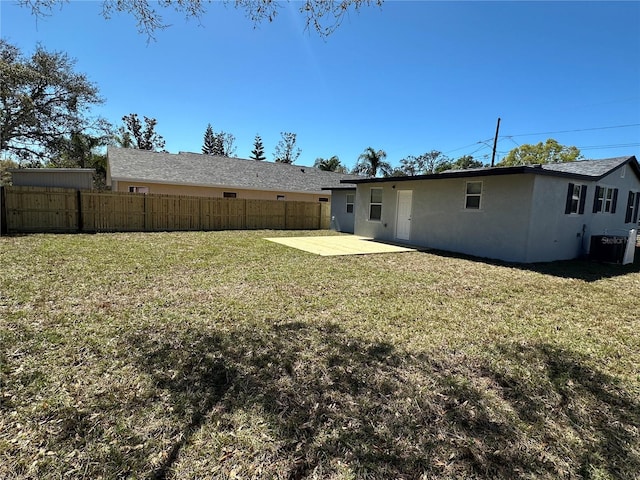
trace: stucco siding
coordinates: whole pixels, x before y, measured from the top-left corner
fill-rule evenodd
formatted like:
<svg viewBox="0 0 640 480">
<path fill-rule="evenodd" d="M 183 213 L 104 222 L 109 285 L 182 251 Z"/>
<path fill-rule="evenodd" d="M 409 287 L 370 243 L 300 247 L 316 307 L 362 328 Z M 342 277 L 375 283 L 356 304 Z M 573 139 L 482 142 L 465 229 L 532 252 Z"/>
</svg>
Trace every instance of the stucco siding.
<svg viewBox="0 0 640 480">
<path fill-rule="evenodd" d="M 613 234 L 621 234 L 633 228 L 637 228 L 637 224 L 625 223 L 625 218 L 629 191 L 640 192 L 640 181 L 631 168 L 626 165 L 615 170 L 594 184 L 603 187 L 617 188 L 618 192 L 616 210 L 614 214 L 603 212 L 594 213 L 591 223 L 592 227 L 591 232 L 592 235 Z M 587 207 L 591 213 L 593 209 L 593 201 L 595 193 L 595 186 L 590 196 L 587 200 Z"/>
<path fill-rule="evenodd" d="M 633 219 L 640 216 L 640 167 L 635 157 L 616 157 L 599 160 L 587 160 L 557 164 L 473 169 L 407 177 L 357 180 L 355 233 L 372 238 L 508 261 L 527 263 L 572 259 L 588 254 L 592 235 L 627 235 L 630 229 L 639 227 Z"/>
<path fill-rule="evenodd" d="M 243 189 L 228 187 L 221 188 L 213 187 L 189 186 L 143 182 L 118 181 L 114 183 L 116 192 L 129 192 L 129 187 L 148 187 L 148 193 L 158 194 L 196 196 L 222 198 L 225 192 L 235 193 L 237 199 L 277 200 L 279 195 L 284 196 L 284 200 L 289 201 L 319 202 L 322 197 L 331 201 L 331 192 L 328 191 L 321 194 L 290 192 L 266 191 Z"/>
<path fill-rule="evenodd" d="M 331 201 L 331 229 L 335 230 L 339 232 L 350 233 L 354 233 L 355 203 L 353 212 L 347 212 L 347 195 L 355 195 L 356 191 L 355 189 L 351 190 L 332 190 Z"/>
<path fill-rule="evenodd" d="M 640 191 L 640 180 L 630 168 L 620 167 L 598 181 L 592 181 L 544 176 L 536 176 L 533 198 L 533 205 L 527 251 L 526 262 L 562 260 L 577 258 L 588 254 L 591 235 L 614 234 L 622 235 L 635 226 L 630 223 L 625 223 L 626 208 L 629 191 Z M 569 183 L 586 185 L 587 189 L 583 214 L 566 214 L 565 210 L 568 187 Z M 618 189 L 615 213 L 605 212 L 593 213 L 594 199 L 597 186 Z M 624 168 L 624 177 L 620 176 Z"/>
<path fill-rule="evenodd" d="M 356 211 L 355 234 L 388 241 L 396 241 L 396 228 L 397 190 L 412 190 L 412 206 L 410 239 L 405 243 L 483 257 L 498 258 L 508 261 L 525 261 L 533 180 L 532 176 L 516 175 L 507 175 L 496 177 L 477 177 L 407 181 L 393 183 L 359 184 L 356 200 Z M 383 189 L 382 221 L 368 221 L 369 195 L 371 187 Z M 483 182 L 480 209 L 476 210 L 465 209 L 466 182 L 470 182 Z"/>
<path fill-rule="evenodd" d="M 589 225 L 591 213 L 590 204 L 593 200 L 594 182 L 580 181 L 574 179 L 544 176 L 535 176 L 529 232 L 525 262 L 535 262 L 561 260 L 576 258 L 584 254 L 589 233 Z M 569 183 L 587 185 L 587 194 L 585 204 L 585 212 L 581 214 L 565 214 L 565 210 Z"/>
</svg>

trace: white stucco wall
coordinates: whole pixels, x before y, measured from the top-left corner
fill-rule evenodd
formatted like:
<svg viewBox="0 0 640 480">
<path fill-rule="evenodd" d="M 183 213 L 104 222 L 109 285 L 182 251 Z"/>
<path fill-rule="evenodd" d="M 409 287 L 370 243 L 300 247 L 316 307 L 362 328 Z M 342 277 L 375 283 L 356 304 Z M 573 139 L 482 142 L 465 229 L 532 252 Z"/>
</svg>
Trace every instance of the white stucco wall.
<svg viewBox="0 0 640 480">
<path fill-rule="evenodd" d="M 533 196 L 529 230 L 530 234 L 527 240 L 527 254 L 524 262 L 534 262 L 570 259 L 578 257 L 585 253 L 585 246 L 588 241 L 588 227 L 591 204 L 593 200 L 594 183 L 567 178 L 544 176 L 535 176 Z M 584 214 L 565 214 L 567 192 L 569 183 L 587 185 L 587 194 Z"/>
<path fill-rule="evenodd" d="M 618 168 L 599 181 L 545 175 L 525 174 L 430 179 L 358 184 L 357 190 L 355 228 L 356 234 L 386 241 L 397 241 L 396 226 L 397 192 L 401 190 L 412 190 L 412 214 L 410 240 L 401 242 L 431 248 L 508 261 L 527 263 L 571 259 L 588 254 L 591 235 L 623 234 L 636 225 L 624 222 L 629 191 L 640 192 L 640 180 L 632 168 L 628 166 Z M 592 213 L 596 186 L 618 188 L 616 213 Z M 587 185 L 584 214 L 565 214 L 568 183 Z M 464 208 L 466 181 L 481 181 L 483 186 L 480 210 L 469 210 Z M 370 188 L 383 188 L 382 217 L 380 221 L 368 221 Z"/>
<path fill-rule="evenodd" d="M 633 228 L 637 228 L 637 224 L 625 223 L 625 217 L 629 191 L 640 192 L 640 180 L 635 174 L 629 165 L 617 169 L 595 184 L 599 186 L 619 188 L 617 206 L 615 214 L 603 213 L 598 213 L 592 214 L 591 231 L 591 235 L 601 235 L 607 233 L 613 233 L 618 234 Z M 587 200 L 587 206 L 592 213 L 594 188 L 590 196 Z"/>
<path fill-rule="evenodd" d="M 520 262 L 526 261 L 526 249 L 533 182 L 533 177 L 529 175 L 494 176 L 407 181 L 364 184 L 359 184 L 356 199 L 356 211 L 355 234 L 395 242 L 397 190 L 412 190 L 412 215 L 410 240 L 405 243 L 477 256 Z M 481 181 L 483 186 L 480 210 L 464 209 L 466 181 Z M 370 187 L 383 187 L 382 220 L 378 221 L 368 221 Z"/>
<path fill-rule="evenodd" d="M 355 211 L 355 204 L 354 207 L 354 212 L 350 213 L 346 212 L 346 200 L 347 194 L 355 194 L 357 190 L 340 190 L 336 189 L 331 191 L 331 229 L 341 232 L 350 233 L 354 233 Z"/>
<path fill-rule="evenodd" d="M 630 223 L 625 223 L 625 216 L 629 191 L 640 191 L 640 181 L 630 167 L 620 167 L 599 181 L 588 181 L 568 178 L 545 176 L 536 176 L 532 201 L 533 205 L 527 251 L 526 262 L 550 261 L 576 258 L 589 253 L 590 237 L 594 235 L 612 234 L 622 235 L 635 226 Z M 566 195 L 569 183 L 586 185 L 587 189 L 584 214 L 565 214 Z M 618 195 L 615 213 L 603 212 L 593 213 L 593 208 L 596 186 L 618 188 Z M 624 168 L 624 177 L 620 176 Z"/>
</svg>

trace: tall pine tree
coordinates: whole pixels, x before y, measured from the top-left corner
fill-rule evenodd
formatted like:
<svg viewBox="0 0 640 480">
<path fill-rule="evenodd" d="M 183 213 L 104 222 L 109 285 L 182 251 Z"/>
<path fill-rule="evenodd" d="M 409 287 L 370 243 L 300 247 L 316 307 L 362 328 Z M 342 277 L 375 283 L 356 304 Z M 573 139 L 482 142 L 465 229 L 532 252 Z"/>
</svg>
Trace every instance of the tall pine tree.
<svg viewBox="0 0 640 480">
<path fill-rule="evenodd" d="M 267 159 L 264 153 L 264 149 L 261 137 L 257 134 L 254 141 L 254 148 L 251 152 L 251 154 L 249 158 L 258 161 L 262 161 Z"/>
<path fill-rule="evenodd" d="M 220 133 L 215 134 L 213 144 L 212 155 L 221 156 L 225 156 L 224 153 L 224 142 L 223 144 L 224 137 L 222 132 Z"/>
<path fill-rule="evenodd" d="M 214 155 L 216 150 L 216 137 L 212 128 L 211 124 L 208 124 L 206 131 L 204 135 L 204 141 L 202 149 L 202 153 L 206 155 Z"/>
</svg>

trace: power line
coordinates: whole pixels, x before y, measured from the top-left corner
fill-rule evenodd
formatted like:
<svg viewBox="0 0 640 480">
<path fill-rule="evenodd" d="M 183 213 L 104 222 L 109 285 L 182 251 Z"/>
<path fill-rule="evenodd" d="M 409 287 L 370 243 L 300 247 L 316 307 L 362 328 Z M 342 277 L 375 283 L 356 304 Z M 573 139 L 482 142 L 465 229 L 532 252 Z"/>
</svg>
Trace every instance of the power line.
<svg viewBox="0 0 640 480">
<path fill-rule="evenodd" d="M 640 126 L 640 122 L 634 124 L 630 124 L 613 126 L 595 127 L 588 128 L 567 130 L 532 133 L 499 136 L 498 139 L 505 139 L 509 140 L 519 147 L 520 145 L 512 138 L 515 137 L 530 136 L 563 133 L 567 133 L 589 131 L 634 127 Z M 493 139 L 491 138 L 479 141 L 457 148 L 443 152 L 445 155 L 482 144 L 483 145 L 467 155 L 472 155 L 485 148 L 492 148 L 485 143 Z M 624 148 L 640 146 L 640 143 L 632 143 L 628 144 L 605 145 L 597 146 L 576 147 L 582 150 L 616 148 Z M 505 152 L 497 152 L 501 154 Z"/>
<path fill-rule="evenodd" d="M 448 152 L 443 152 L 444 154 L 448 154 L 453 152 L 468 148 L 475 146 L 478 144 L 490 141 L 493 138 L 490 138 L 482 141 L 478 141 L 468 145 L 451 150 L 447 151 Z"/>
<path fill-rule="evenodd" d="M 533 133 L 521 134 L 511 135 L 500 137 L 501 138 L 517 137 L 526 136 L 543 135 L 561 133 L 566 133 L 588 131 L 601 130 L 632 127 L 640 126 L 640 122 L 635 124 L 631 124 L 614 126 L 598 127 L 578 129 L 558 131 L 553 131 Z"/>
<path fill-rule="evenodd" d="M 609 148 L 613 149 L 614 148 L 623 148 L 636 147 L 640 146 L 640 143 L 630 143 L 628 144 L 619 144 L 605 145 L 583 146 L 577 146 L 578 149 L 583 150 L 609 149 Z"/>
</svg>

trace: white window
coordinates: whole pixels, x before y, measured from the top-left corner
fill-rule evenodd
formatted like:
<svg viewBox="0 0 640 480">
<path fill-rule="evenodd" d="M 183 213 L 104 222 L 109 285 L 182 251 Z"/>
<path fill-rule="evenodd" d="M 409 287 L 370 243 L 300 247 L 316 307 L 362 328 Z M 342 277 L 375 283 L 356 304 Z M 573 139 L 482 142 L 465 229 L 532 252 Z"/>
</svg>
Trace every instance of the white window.
<svg viewBox="0 0 640 480">
<path fill-rule="evenodd" d="M 586 185 L 582 185 L 570 183 L 568 185 L 566 204 L 565 209 L 565 214 L 584 214 L 584 209 L 586 197 L 587 187 Z"/>
<path fill-rule="evenodd" d="M 277 200 L 285 200 L 285 195 L 277 195 Z"/>
<path fill-rule="evenodd" d="M 347 193 L 349 194 L 346 194 L 346 212 L 348 213 L 352 213 L 354 212 L 355 194 L 351 193 Z"/>
<path fill-rule="evenodd" d="M 483 186 L 481 181 L 466 181 L 465 200 L 465 209 L 476 210 L 480 209 L 481 205 L 482 187 Z"/>
<path fill-rule="evenodd" d="M 638 222 L 640 211 L 640 192 L 634 192 L 630 191 L 628 195 L 628 199 L 626 212 L 625 219 L 625 223 L 631 223 L 635 224 Z"/>
<path fill-rule="evenodd" d="M 581 197 L 581 186 L 577 185 L 573 185 L 572 195 L 571 200 L 571 206 L 570 213 L 578 213 L 579 209 L 579 205 Z"/>
<path fill-rule="evenodd" d="M 596 192 L 594 198 L 593 214 L 598 212 L 607 213 L 615 213 L 616 209 L 618 190 L 610 187 L 604 187 L 596 186 Z"/>
<path fill-rule="evenodd" d="M 149 192 L 149 188 L 145 186 L 129 186 L 129 193 L 139 193 L 148 194 Z"/>
<path fill-rule="evenodd" d="M 382 203 L 382 188 L 371 188 L 370 193 L 370 199 L 369 220 L 376 221 L 381 221 Z"/>
</svg>

